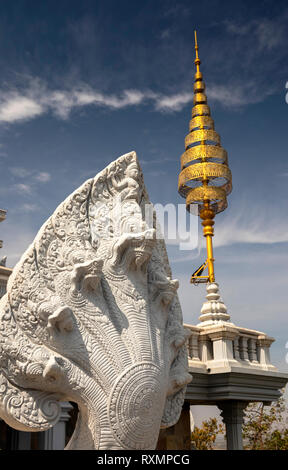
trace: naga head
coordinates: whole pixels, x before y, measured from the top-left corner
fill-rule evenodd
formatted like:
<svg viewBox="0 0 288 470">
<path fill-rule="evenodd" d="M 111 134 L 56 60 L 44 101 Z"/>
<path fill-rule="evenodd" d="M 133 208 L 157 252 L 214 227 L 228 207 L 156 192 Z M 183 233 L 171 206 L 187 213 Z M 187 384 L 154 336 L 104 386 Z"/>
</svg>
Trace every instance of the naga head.
<svg viewBox="0 0 288 470">
<path fill-rule="evenodd" d="M 178 281 L 172 279 L 164 242 L 156 238 L 155 219 L 151 226 L 146 222 L 144 208 L 150 204 L 136 154 L 132 151 L 112 163 L 94 178 L 87 181 L 64 201 L 42 227 L 33 242 L 14 269 L 9 281 L 6 294 L 0 302 L 0 416 L 11 426 L 21 430 L 32 431 L 46 430 L 58 421 L 60 414 L 60 401 L 77 402 L 79 413 L 75 431 L 67 449 L 155 449 L 160 428 L 174 425 L 180 416 L 186 385 L 191 379 L 188 373 L 185 341 L 187 336 L 182 324 L 182 315 L 177 295 Z"/>
</svg>

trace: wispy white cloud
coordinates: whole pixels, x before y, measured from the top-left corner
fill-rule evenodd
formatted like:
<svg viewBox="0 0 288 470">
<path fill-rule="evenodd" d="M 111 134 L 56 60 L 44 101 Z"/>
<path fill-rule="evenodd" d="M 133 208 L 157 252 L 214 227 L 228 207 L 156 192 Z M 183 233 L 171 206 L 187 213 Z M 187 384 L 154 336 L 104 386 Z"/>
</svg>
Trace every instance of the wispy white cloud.
<svg viewBox="0 0 288 470">
<path fill-rule="evenodd" d="M 12 175 L 19 178 L 23 178 L 28 177 L 31 173 L 30 171 L 24 168 L 20 167 L 11 167 L 9 169 Z"/>
<path fill-rule="evenodd" d="M 251 244 L 266 245 L 270 245 L 282 243 L 288 243 L 288 222 L 287 218 L 283 217 L 283 212 L 272 209 L 255 206 L 253 211 L 252 207 L 248 212 L 247 207 L 238 208 L 235 215 L 231 214 L 222 217 L 216 221 L 215 233 L 213 240 L 213 244 L 215 248 L 242 244 L 243 245 Z M 204 248 L 205 243 L 200 225 L 197 229 L 197 224 L 193 227 L 195 239 L 195 244 L 199 246 L 192 252 L 187 244 L 187 252 L 185 246 L 178 252 L 173 254 L 173 263 L 179 263 L 194 260 L 199 254 L 201 248 Z M 168 245 L 176 245 L 180 246 L 179 240 L 175 239 L 173 244 L 173 240 L 169 240 Z"/>
<path fill-rule="evenodd" d="M 106 95 L 93 90 L 90 87 L 86 86 L 81 89 L 74 89 L 67 91 L 58 91 L 50 92 L 45 90 L 43 95 L 38 97 L 44 106 L 43 112 L 50 110 L 56 114 L 59 117 L 64 119 L 68 117 L 73 108 L 82 107 L 90 105 L 101 107 L 105 107 L 113 109 L 120 109 L 125 107 L 139 105 L 151 95 L 148 93 L 143 93 L 137 90 L 124 90 L 123 93 L 118 96 L 114 94 L 112 95 Z"/>
<path fill-rule="evenodd" d="M 193 93 L 191 92 L 182 92 L 184 93 L 180 93 L 169 96 L 157 96 L 155 102 L 155 106 L 156 110 L 165 111 L 180 111 L 187 104 L 193 100 Z"/>
<path fill-rule="evenodd" d="M 8 91 L 0 90 L 0 123 L 11 124 L 34 119 L 49 112 L 61 119 L 68 119 L 72 111 L 89 106 L 119 110 L 124 108 L 146 104 L 152 105 L 157 112 L 179 112 L 189 103 L 193 102 L 193 93 L 187 90 L 169 95 L 148 90 L 127 89 L 120 93 L 106 94 L 92 88 L 87 83 L 67 89 L 50 90 L 46 83 L 37 79 L 30 79 L 29 83 L 23 89 Z M 256 92 L 257 86 L 253 83 L 241 86 L 223 85 L 210 85 L 207 91 L 209 100 L 218 102 L 225 105 L 237 107 L 263 100 L 273 90 L 261 96 Z"/>
<path fill-rule="evenodd" d="M 154 158 L 150 160 L 140 159 L 140 164 L 143 165 L 141 166 L 146 165 L 163 164 L 163 162 L 170 162 L 175 161 L 175 158 L 170 157 L 166 157 L 164 156 L 161 158 Z M 161 151 L 162 150 L 158 150 L 154 153 L 160 153 Z"/>
<path fill-rule="evenodd" d="M 225 246 L 240 243 L 265 244 L 271 244 L 288 242 L 288 221 L 280 214 L 275 213 L 275 209 L 270 214 L 264 213 L 263 210 L 258 212 L 261 215 L 248 216 L 246 210 L 233 217 L 234 216 L 229 215 L 229 220 L 222 219 L 221 222 L 217 223 L 217 232 L 215 229 L 215 246 Z"/>
<path fill-rule="evenodd" d="M 32 204 L 26 203 L 22 205 L 19 209 L 22 213 L 23 211 L 26 212 L 35 212 L 39 210 L 39 206 L 36 204 Z"/>
<path fill-rule="evenodd" d="M 31 185 L 22 183 L 17 183 L 19 184 L 15 184 L 12 186 L 12 190 L 13 190 L 20 194 L 25 194 L 27 195 L 32 193 L 32 189 Z"/>
<path fill-rule="evenodd" d="M 13 123 L 13 122 L 22 121 L 27 119 L 31 119 L 44 113 L 44 107 L 37 101 L 26 96 L 22 96 L 17 93 L 9 93 L 4 98 L 2 95 L 0 110 L 0 122 Z"/>
<path fill-rule="evenodd" d="M 1 188 L 6 192 L 14 192 L 23 196 L 30 197 L 34 194 L 38 186 L 47 183 L 51 178 L 51 173 L 43 171 L 38 171 L 34 169 L 30 169 L 21 167 L 10 167 L 9 170 L 13 177 L 13 184 L 9 184 L 9 179 L 7 186 Z M 21 210 L 28 212 L 35 211 L 37 206 L 34 204 L 25 204 L 21 206 Z"/>
<path fill-rule="evenodd" d="M 49 90 L 44 82 L 32 78 L 26 89 L 10 92 L 0 91 L 0 122 L 9 124 L 21 121 L 30 120 L 51 111 L 59 118 L 66 119 L 73 109 L 91 105 L 113 109 L 120 109 L 130 106 L 136 106 L 142 103 L 146 100 L 154 97 L 154 93 L 135 90 L 125 90 L 119 95 L 113 94 L 109 95 L 101 93 L 92 89 L 87 85 L 67 90 Z"/>
<path fill-rule="evenodd" d="M 24 178 L 26 179 L 29 178 L 31 182 L 32 180 L 42 183 L 47 183 L 51 178 L 51 174 L 47 172 L 38 172 L 37 170 L 33 169 L 33 170 L 21 167 L 10 167 L 9 170 L 12 175 L 17 178 L 23 179 Z"/>
<path fill-rule="evenodd" d="M 34 176 L 35 180 L 41 183 L 45 183 L 49 181 L 51 178 L 51 177 L 50 173 L 46 172 L 41 172 L 39 173 L 38 173 Z"/>
<path fill-rule="evenodd" d="M 237 35 L 248 38 L 250 38 L 253 43 L 256 52 L 257 48 L 260 50 L 271 50 L 282 44 L 286 34 L 287 10 L 278 17 L 272 19 L 263 17 L 239 24 L 231 21 L 226 21 L 226 28 L 228 32 Z"/>
<path fill-rule="evenodd" d="M 207 91 L 208 101 L 213 101 L 218 103 L 225 107 L 242 107 L 247 105 L 256 103 L 264 101 L 268 96 L 272 95 L 275 91 L 272 85 L 267 88 L 259 94 L 257 83 L 249 82 L 248 84 L 240 85 L 212 85 L 207 87 Z"/>
</svg>

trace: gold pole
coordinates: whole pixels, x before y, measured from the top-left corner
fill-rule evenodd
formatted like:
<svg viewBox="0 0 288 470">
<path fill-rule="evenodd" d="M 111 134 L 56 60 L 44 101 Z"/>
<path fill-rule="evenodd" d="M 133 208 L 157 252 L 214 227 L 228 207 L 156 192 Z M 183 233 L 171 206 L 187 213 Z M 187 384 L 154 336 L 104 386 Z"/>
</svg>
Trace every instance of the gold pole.
<svg viewBox="0 0 288 470">
<path fill-rule="evenodd" d="M 213 227 L 215 222 L 214 221 L 215 213 L 211 207 L 208 199 L 204 203 L 203 208 L 200 212 L 200 216 L 202 220 L 203 234 L 206 239 L 207 254 L 209 282 L 215 282 L 214 265 L 213 249 L 212 238 L 214 234 L 214 230 Z"/>
<path fill-rule="evenodd" d="M 199 73 L 200 71 L 199 67 L 201 63 L 200 58 L 199 60 L 198 50 L 197 33 L 196 29 L 194 32 L 195 38 L 195 55 L 196 55 L 195 59 L 196 71 L 197 72 Z"/>
</svg>

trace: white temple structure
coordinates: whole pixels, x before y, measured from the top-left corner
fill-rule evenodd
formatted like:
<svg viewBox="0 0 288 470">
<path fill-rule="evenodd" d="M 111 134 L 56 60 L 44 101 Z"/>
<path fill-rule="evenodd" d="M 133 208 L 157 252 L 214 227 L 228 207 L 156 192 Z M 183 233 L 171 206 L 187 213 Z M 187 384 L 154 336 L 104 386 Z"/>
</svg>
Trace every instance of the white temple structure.
<svg viewBox="0 0 288 470">
<path fill-rule="evenodd" d="M 187 386 L 186 399 L 190 405 L 200 404 L 215 405 L 221 410 L 221 415 L 226 426 L 227 444 L 228 449 L 242 449 L 242 433 L 243 413 L 248 404 L 252 402 L 261 402 L 268 404 L 279 399 L 288 380 L 288 375 L 280 372 L 270 361 L 270 347 L 275 339 L 262 332 L 241 327 L 231 322 L 227 309 L 220 297 L 218 284 L 207 284 L 207 300 L 203 305 L 199 319 L 200 323 L 195 326 L 185 325 L 192 332 L 188 342 L 188 350 L 189 370 L 193 377 L 193 381 Z"/>
</svg>

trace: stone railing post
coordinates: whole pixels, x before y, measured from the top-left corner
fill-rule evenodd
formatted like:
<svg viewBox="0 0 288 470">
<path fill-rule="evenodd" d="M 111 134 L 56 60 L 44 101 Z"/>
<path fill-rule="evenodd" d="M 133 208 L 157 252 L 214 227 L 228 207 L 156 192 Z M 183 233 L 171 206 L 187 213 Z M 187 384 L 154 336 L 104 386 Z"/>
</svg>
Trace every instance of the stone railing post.
<svg viewBox="0 0 288 470">
<path fill-rule="evenodd" d="M 239 343 L 240 341 L 240 337 L 236 337 L 233 342 L 234 350 L 234 358 L 236 361 L 240 361 L 241 360 L 240 353 L 240 347 Z"/>
<path fill-rule="evenodd" d="M 212 351 L 211 342 L 209 338 L 206 334 L 201 334 L 199 337 L 199 348 L 200 360 L 204 363 L 205 363 L 210 360 L 213 359 Z"/>
<path fill-rule="evenodd" d="M 198 341 L 199 333 L 197 332 L 196 334 L 194 331 L 190 337 L 190 339 L 189 343 L 190 347 L 191 359 L 196 360 L 200 360 L 199 356 Z"/>
<path fill-rule="evenodd" d="M 213 343 L 213 361 L 216 363 L 223 363 L 223 365 L 228 362 L 235 361 L 233 351 L 233 341 L 238 333 L 231 328 L 225 327 L 221 327 L 216 331 L 212 332 L 212 331 L 208 333 L 210 339 Z"/>
<path fill-rule="evenodd" d="M 269 368 L 269 365 L 271 368 L 270 353 L 270 347 L 274 339 L 266 336 L 262 335 L 258 337 L 259 358 L 260 365 L 265 368 Z"/>
<path fill-rule="evenodd" d="M 189 328 L 188 329 L 185 325 L 185 330 L 189 332 L 191 334 L 190 335 L 187 342 L 188 358 L 191 360 L 195 361 L 200 361 L 199 350 L 198 340 L 199 336 L 199 331 Z"/>
<path fill-rule="evenodd" d="M 248 341 L 248 353 L 250 361 L 250 362 L 255 364 L 258 363 L 257 353 L 257 349 L 256 338 L 250 338 Z"/>
</svg>

